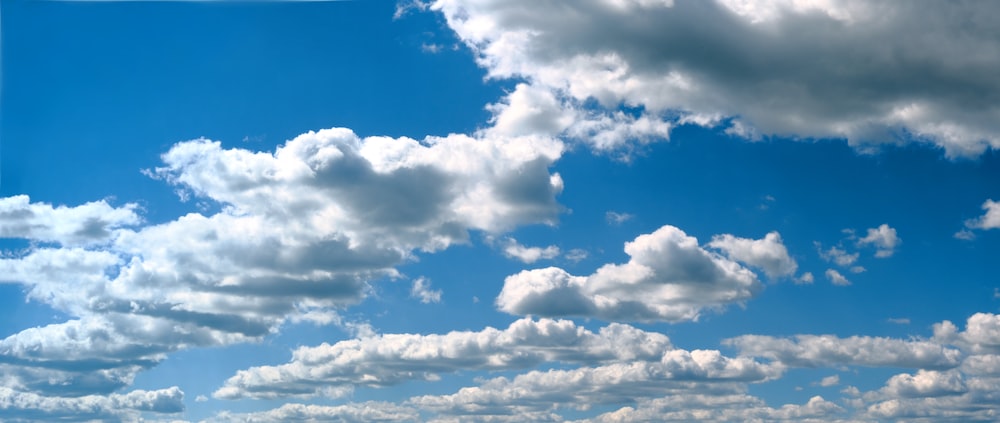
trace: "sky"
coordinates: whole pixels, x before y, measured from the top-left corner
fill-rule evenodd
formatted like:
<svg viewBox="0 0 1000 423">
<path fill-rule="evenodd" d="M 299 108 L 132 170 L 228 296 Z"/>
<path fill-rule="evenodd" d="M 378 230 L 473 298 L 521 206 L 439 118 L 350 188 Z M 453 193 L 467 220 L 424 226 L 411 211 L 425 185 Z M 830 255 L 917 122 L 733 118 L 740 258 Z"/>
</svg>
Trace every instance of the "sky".
<svg viewBox="0 0 1000 423">
<path fill-rule="evenodd" d="M 88 1 L 1 0 L 0 22 L 0 421 L 288 422 L 670 421 L 967 422 L 1000 420 L 1000 280 L 996 277 L 1000 232 L 1000 5 L 993 2 L 904 2 L 769 0 Z"/>
</svg>

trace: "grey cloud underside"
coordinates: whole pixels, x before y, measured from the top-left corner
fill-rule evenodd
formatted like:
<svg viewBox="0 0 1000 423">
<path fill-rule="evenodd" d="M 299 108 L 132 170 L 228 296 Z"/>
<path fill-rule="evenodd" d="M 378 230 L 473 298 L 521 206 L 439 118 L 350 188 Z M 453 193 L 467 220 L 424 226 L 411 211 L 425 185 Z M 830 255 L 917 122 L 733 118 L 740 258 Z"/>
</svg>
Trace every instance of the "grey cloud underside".
<svg viewBox="0 0 1000 423">
<path fill-rule="evenodd" d="M 595 98 L 611 111 L 621 103 L 643 107 L 655 116 L 686 115 L 714 125 L 727 116 L 739 121 L 734 132 L 748 135 L 740 127 L 749 126 L 754 133 L 801 138 L 846 138 L 855 145 L 921 140 L 944 147 L 950 155 L 975 155 L 990 147 L 1000 147 L 1000 82 L 993 76 L 1000 63 L 1000 33 L 994 23 L 1000 18 L 1000 7 L 991 2 L 874 3 L 853 1 L 808 4 L 783 1 L 757 4 L 729 1 L 597 1 L 558 2 L 438 0 L 430 7 L 443 13 L 452 29 L 479 55 L 480 64 L 498 78 L 521 77 L 580 101 Z"/>
</svg>

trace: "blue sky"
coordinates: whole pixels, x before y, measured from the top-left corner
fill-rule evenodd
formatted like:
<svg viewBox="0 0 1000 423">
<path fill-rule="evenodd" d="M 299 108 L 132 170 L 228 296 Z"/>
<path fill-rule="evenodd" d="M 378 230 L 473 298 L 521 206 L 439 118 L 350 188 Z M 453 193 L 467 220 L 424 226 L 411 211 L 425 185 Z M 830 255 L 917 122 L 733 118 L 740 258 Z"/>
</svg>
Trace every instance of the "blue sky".
<svg viewBox="0 0 1000 423">
<path fill-rule="evenodd" d="M 1000 88 L 996 7 L 990 3 L 870 4 L 866 1 L 788 2 L 605 0 L 562 2 L 440 0 L 428 2 L 2 1 L 2 55 L 0 196 L 0 421 L 139 421 L 995 421 L 1000 402 L 1000 285 L 993 265 L 1000 250 Z"/>
</svg>

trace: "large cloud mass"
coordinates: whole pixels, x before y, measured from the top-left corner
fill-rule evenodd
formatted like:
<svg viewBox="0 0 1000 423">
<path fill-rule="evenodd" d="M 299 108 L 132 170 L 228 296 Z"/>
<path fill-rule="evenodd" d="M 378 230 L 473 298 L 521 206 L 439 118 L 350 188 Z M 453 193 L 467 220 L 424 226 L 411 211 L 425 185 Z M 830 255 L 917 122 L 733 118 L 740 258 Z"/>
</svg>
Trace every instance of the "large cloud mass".
<svg viewBox="0 0 1000 423">
<path fill-rule="evenodd" d="M 775 135 L 806 138 L 845 138 L 854 145 L 920 140 L 943 147 L 949 155 L 973 155 L 1000 146 L 1000 83 L 994 75 L 1000 66 L 1000 35 L 995 24 L 1000 8 L 992 2 L 914 2 L 875 3 L 864 1 L 781 1 L 751 2 L 736 0 L 703 1 L 591 0 L 567 2 L 539 2 L 523 0 L 436 0 L 430 7 L 444 14 L 448 24 L 476 54 L 479 62 L 495 78 L 525 78 L 533 88 L 523 101 L 549 111 L 532 119 L 531 126 L 551 130 L 573 127 L 566 134 L 579 134 L 597 148 L 613 148 L 630 139 L 662 135 L 669 122 L 729 125 L 728 132 L 744 136 Z M 614 112 L 621 104 L 644 109 L 638 119 Z M 632 130 L 588 131 L 604 120 L 604 128 L 628 128 Z M 604 112 L 583 106 L 590 98 L 598 101 Z"/>
</svg>

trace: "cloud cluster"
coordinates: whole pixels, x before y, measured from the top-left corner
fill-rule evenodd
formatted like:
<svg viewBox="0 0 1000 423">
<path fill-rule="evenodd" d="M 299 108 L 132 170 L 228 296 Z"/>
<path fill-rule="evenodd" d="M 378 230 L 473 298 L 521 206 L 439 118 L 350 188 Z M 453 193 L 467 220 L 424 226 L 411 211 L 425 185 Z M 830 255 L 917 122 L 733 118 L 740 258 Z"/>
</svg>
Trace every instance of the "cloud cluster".
<svg viewBox="0 0 1000 423">
<path fill-rule="evenodd" d="M 162 413 L 176 413 L 184 410 L 183 399 L 183 392 L 177 387 L 153 391 L 136 390 L 125 394 L 113 394 L 106 396 L 92 395 L 73 397 L 63 397 L 43 396 L 28 392 L 20 392 L 4 386 L 0 386 L 0 419 L 12 422 L 45 421 L 104 421 L 113 422 L 138 421 L 139 413 L 146 411 Z"/>
<path fill-rule="evenodd" d="M 554 199 L 563 187 L 559 175 L 549 173 L 549 167 L 562 153 L 562 142 L 537 136 L 480 138 L 461 135 L 414 140 L 409 138 L 359 137 L 347 129 L 337 128 L 302 134 L 269 153 L 222 147 L 221 143 L 202 139 L 175 144 L 163 157 L 164 166 L 148 172 L 205 201 L 216 201 L 222 210 L 210 215 L 191 213 L 163 223 L 143 226 L 134 204 L 116 207 L 102 201 L 72 207 L 33 203 L 25 196 L 0 199 L 0 237 L 26 239 L 32 247 L 0 257 L 0 282 L 23 284 L 29 299 L 45 303 L 70 316 L 68 321 L 23 330 L 0 341 L 0 362 L 6 387 L 44 396 L 106 394 L 129 384 L 136 373 L 161 361 L 167 353 L 191 347 L 221 345 L 258 340 L 290 321 L 337 322 L 336 309 L 363 300 L 376 279 L 398 276 L 394 267 L 412 258 L 415 250 L 434 251 L 467 241 L 471 230 L 497 233 L 528 223 L 553 223 L 561 209 Z M 424 286 L 415 292 L 423 302 L 439 300 L 439 293 Z"/>
<path fill-rule="evenodd" d="M 478 332 L 452 332 L 441 335 L 391 334 L 296 349 L 289 363 L 276 366 L 261 366 L 241 371 L 231 378 L 213 395 L 218 398 L 232 399 L 245 397 L 264 398 L 342 394 L 357 386 L 382 387 L 413 379 L 436 379 L 440 374 L 468 370 L 503 370 L 528 368 L 547 362 L 563 362 L 588 364 L 634 360 L 655 361 L 672 348 L 667 336 L 656 333 L 645 332 L 627 325 L 612 324 L 595 333 L 566 320 L 542 320 L 520 319 L 503 330 L 488 327 Z"/>
<path fill-rule="evenodd" d="M 574 276 L 562 269 L 554 267 L 524 271 L 506 278 L 503 288 L 495 303 L 503 311 L 516 315 L 571 316 L 597 317 L 605 320 L 664 321 L 674 322 L 697 319 L 703 309 L 716 309 L 732 303 L 739 304 L 755 296 L 762 287 L 755 273 L 735 262 L 701 247 L 696 238 L 689 236 L 678 228 L 667 225 L 649 234 L 640 235 L 633 241 L 626 243 L 624 249 L 631 259 L 625 264 L 605 264 L 590 276 Z M 759 257 L 749 257 L 757 262 Z"/>
<path fill-rule="evenodd" d="M 498 115 L 496 128 L 574 135 L 600 150 L 624 146 L 627 141 L 665 138 L 671 126 L 686 123 L 726 127 L 728 133 L 753 138 L 770 135 L 798 138 L 842 138 L 865 149 L 882 143 L 927 142 L 943 148 L 949 156 L 970 156 L 1000 146 L 1000 109 L 993 100 L 1000 92 L 1000 83 L 992 76 L 1000 63 L 999 55 L 981 54 L 1000 48 L 992 20 L 999 7 L 991 3 L 882 4 L 865 1 L 799 2 L 599 0 L 539 4 L 531 1 L 435 0 L 429 8 L 444 15 L 448 25 L 472 51 L 491 77 L 525 79 Z M 618 111 L 621 104 L 639 112 L 628 114 Z"/>
</svg>

